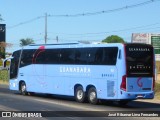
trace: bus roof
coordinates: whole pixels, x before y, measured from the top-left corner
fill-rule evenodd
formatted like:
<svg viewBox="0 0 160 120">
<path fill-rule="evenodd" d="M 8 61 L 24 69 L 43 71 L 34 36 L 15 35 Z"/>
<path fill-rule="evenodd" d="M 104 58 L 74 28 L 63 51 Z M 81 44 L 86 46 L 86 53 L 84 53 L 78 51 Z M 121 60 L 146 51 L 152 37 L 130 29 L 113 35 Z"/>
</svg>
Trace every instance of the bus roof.
<svg viewBox="0 0 160 120">
<path fill-rule="evenodd" d="M 46 47 L 44 48 L 46 49 L 61 48 L 78 48 L 93 47 L 119 47 L 119 48 L 124 46 L 122 45 L 143 45 L 152 46 L 148 44 L 134 43 L 124 43 L 126 44 L 120 43 L 98 43 L 82 42 L 75 42 L 73 43 L 63 43 L 47 44 L 32 44 L 25 46 L 22 47 L 22 49 L 37 49 L 42 46 Z M 18 48 L 16 51 L 19 50 Z"/>
<path fill-rule="evenodd" d="M 50 44 L 34 44 L 28 45 L 23 47 L 23 49 L 37 49 L 42 46 L 43 46 L 48 49 L 57 48 L 77 48 L 92 47 L 118 47 L 119 45 L 119 47 L 123 45 L 122 43 L 107 43 L 109 44 L 103 43 L 97 43 L 99 44 L 91 43 L 92 44 L 84 43 L 80 43 L 76 42 L 78 43 L 64 43 Z"/>
</svg>

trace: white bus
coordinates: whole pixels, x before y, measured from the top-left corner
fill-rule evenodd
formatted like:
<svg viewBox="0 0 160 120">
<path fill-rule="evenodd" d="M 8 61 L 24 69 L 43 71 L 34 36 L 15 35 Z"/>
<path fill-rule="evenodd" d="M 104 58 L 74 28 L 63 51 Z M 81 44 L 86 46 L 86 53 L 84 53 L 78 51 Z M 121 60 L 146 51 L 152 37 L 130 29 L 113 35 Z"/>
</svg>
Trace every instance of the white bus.
<svg viewBox="0 0 160 120">
<path fill-rule="evenodd" d="M 93 44 L 71 43 L 64 43 L 62 44 L 51 44 L 37 45 L 35 44 L 26 46 L 21 49 L 14 51 L 12 56 L 10 68 L 10 79 L 9 83 L 10 87 L 10 90 L 15 90 L 20 91 L 24 96 L 28 93 L 41 93 L 57 95 L 74 96 L 77 102 L 83 102 L 87 99 L 91 104 L 96 104 L 100 99 L 104 100 L 108 100 L 119 101 L 119 103 L 124 104 L 132 100 L 139 99 L 139 98 L 146 99 L 150 99 L 154 98 L 155 69 L 154 52 L 152 45 L 142 44 L 123 44 L 119 43 L 107 44 Z"/>
</svg>

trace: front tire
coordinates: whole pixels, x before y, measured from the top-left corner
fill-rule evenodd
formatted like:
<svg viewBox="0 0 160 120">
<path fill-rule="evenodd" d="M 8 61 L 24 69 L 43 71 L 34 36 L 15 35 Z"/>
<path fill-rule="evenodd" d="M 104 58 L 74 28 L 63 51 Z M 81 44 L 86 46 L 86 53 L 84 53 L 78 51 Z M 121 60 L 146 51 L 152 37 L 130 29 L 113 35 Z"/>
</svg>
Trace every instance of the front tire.
<svg viewBox="0 0 160 120">
<path fill-rule="evenodd" d="M 25 82 L 22 82 L 20 86 L 20 91 L 22 95 L 27 95 L 27 91 Z"/>
<path fill-rule="evenodd" d="M 97 104 L 98 102 L 96 88 L 95 87 L 91 87 L 88 92 L 88 101 L 92 104 Z"/>
<path fill-rule="evenodd" d="M 77 102 L 83 103 L 85 100 L 85 92 L 83 91 L 83 87 L 82 86 L 78 86 L 75 91 L 75 98 Z"/>
</svg>

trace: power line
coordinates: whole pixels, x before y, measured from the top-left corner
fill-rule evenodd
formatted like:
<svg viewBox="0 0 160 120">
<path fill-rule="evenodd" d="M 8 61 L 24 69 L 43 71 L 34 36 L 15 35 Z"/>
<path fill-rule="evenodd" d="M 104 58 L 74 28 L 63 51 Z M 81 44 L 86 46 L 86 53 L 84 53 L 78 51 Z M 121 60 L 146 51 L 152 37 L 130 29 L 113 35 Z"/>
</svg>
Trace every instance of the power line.
<svg viewBox="0 0 160 120">
<path fill-rule="evenodd" d="M 94 12 L 79 13 L 77 14 L 68 14 L 54 15 L 47 15 L 48 18 L 49 17 L 75 17 L 90 16 L 102 14 L 105 14 L 119 11 L 132 8 L 138 7 L 149 4 L 151 3 L 160 1 L 160 0 L 149 0 L 141 3 L 130 5 L 126 5 L 126 6 L 114 9 L 100 11 Z M 47 16 L 37 16 L 39 17 L 34 18 L 24 22 L 22 22 L 18 24 L 12 26 L 6 27 L 9 28 L 14 28 L 19 26 L 22 25 L 29 23 L 30 23 L 39 19 L 41 19 L 45 17 Z"/>
<path fill-rule="evenodd" d="M 127 9 L 132 8 L 133 8 L 145 5 L 155 2 L 160 1 L 160 0 L 149 0 L 141 3 L 130 5 L 129 5 L 122 7 L 114 9 L 107 10 L 95 12 L 82 13 L 69 15 L 70 14 L 62 15 L 50 15 L 47 17 L 76 17 L 85 16 L 89 16 L 101 14 L 115 12 Z"/>
<path fill-rule="evenodd" d="M 45 17 L 46 16 L 40 16 L 26 21 L 24 22 L 22 22 L 18 24 L 11 26 L 7 27 L 8 29 L 17 27 L 21 25 L 23 25 L 29 23 L 30 23 L 37 20 Z"/>
<path fill-rule="evenodd" d="M 48 32 L 48 34 L 55 34 L 61 36 L 61 35 L 64 36 L 62 35 L 67 36 L 74 36 L 72 37 L 68 37 L 70 38 L 74 38 L 78 39 L 76 38 L 90 37 L 94 37 L 95 34 L 96 36 L 99 35 L 107 34 L 112 33 L 124 32 L 126 31 L 135 30 L 139 29 L 137 30 L 141 30 L 146 29 L 144 30 L 148 29 L 146 30 L 155 29 L 159 29 L 160 27 L 156 26 L 159 25 L 160 25 L 160 24 L 158 21 L 157 23 L 147 24 L 149 25 L 144 25 L 133 27 L 123 29 L 115 30 L 100 32 L 86 33 L 77 33 L 73 34 L 69 33 L 58 33 Z M 35 40 L 35 36 L 43 35 L 42 36 L 46 33 L 45 32 L 41 32 L 41 33 L 33 35 L 29 36 L 31 37 L 27 36 L 30 38 L 34 38 Z M 38 40 L 43 40 L 43 38 L 39 38 Z M 53 40 L 54 39 L 56 40 L 56 38 L 50 38 L 51 39 Z M 50 39 L 48 38 L 47 38 L 48 41 Z"/>
<path fill-rule="evenodd" d="M 86 35 L 97 35 L 110 33 L 117 32 L 121 32 L 130 30 L 141 29 L 147 29 L 145 28 L 151 29 L 155 29 L 160 27 L 153 27 L 151 26 L 160 25 L 160 24 L 158 21 L 157 23 L 147 24 L 149 25 L 144 25 L 133 27 L 122 29 L 116 30 L 106 31 L 100 32 L 86 33 L 81 33 L 77 34 L 79 33 L 75 34 L 73 34 L 69 33 L 71 34 L 63 33 L 62 34 L 62 35 L 77 36 Z M 57 34 L 61 35 L 61 34 L 62 33 L 59 33 L 47 32 L 51 34 L 54 33 L 52 34 Z M 148 28 L 148 27 L 152 27 L 153 28 Z"/>
<path fill-rule="evenodd" d="M 75 34 L 59 33 L 47 32 L 50 34 L 52 34 L 60 36 L 73 36 L 71 37 L 67 37 L 59 39 L 61 40 L 68 39 L 72 39 L 77 40 L 78 37 L 78 41 L 81 37 L 83 39 L 87 37 L 91 37 L 89 38 L 96 36 L 96 37 L 99 36 L 103 35 L 107 34 L 106 35 L 110 33 L 114 33 L 123 32 L 128 31 L 126 32 L 133 30 L 131 31 L 139 29 L 137 30 L 145 30 L 145 33 L 147 28 L 147 32 L 149 30 L 159 29 L 160 27 L 156 26 L 160 24 L 160 23 L 153 23 L 151 24 L 145 25 L 133 27 L 122 29 L 109 31 L 101 32 L 87 33 Z M 30 36 L 29 38 L 34 38 L 35 41 L 39 41 L 43 40 L 43 37 L 39 38 L 38 39 L 32 36 L 32 37 Z M 47 38 L 48 41 L 55 40 L 56 42 L 56 37 L 51 37 Z M 44 32 L 41 33 L 36 35 L 42 35 L 42 37 L 45 33 L 46 32 L 42 33 Z M 154 26 L 156 27 L 153 27 Z"/>
</svg>

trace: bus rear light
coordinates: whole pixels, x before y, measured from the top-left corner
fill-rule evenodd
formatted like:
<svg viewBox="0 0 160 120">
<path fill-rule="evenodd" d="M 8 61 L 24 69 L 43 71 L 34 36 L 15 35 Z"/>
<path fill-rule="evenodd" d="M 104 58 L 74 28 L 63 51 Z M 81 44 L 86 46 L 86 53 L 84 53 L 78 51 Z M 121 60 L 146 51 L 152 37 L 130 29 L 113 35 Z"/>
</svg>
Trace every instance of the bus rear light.
<svg viewBox="0 0 160 120">
<path fill-rule="evenodd" d="M 126 75 L 124 75 L 123 77 L 122 75 L 122 80 L 120 88 L 125 91 L 126 91 Z"/>
</svg>

